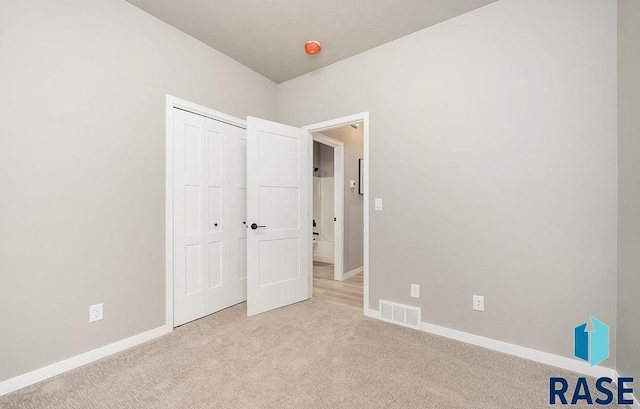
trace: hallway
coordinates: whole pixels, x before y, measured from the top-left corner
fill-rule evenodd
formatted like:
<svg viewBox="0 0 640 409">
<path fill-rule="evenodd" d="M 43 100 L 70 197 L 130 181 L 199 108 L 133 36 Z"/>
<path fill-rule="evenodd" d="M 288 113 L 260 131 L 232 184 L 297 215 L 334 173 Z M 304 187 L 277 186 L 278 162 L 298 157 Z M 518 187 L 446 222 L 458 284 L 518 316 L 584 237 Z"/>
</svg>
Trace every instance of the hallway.
<svg viewBox="0 0 640 409">
<path fill-rule="evenodd" d="M 319 300 L 345 307 L 361 312 L 363 311 L 363 273 L 361 272 L 343 281 L 337 281 L 333 280 L 334 270 L 333 264 L 314 261 L 313 268 L 313 274 L 314 278 L 313 283 L 313 297 Z"/>
</svg>

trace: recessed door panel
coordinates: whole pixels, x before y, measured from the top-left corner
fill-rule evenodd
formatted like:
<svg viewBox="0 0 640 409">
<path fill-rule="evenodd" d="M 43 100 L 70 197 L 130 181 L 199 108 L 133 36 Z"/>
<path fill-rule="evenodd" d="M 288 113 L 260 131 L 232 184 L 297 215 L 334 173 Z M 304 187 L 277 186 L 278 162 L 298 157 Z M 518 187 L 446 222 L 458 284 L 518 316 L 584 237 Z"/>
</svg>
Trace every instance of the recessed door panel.
<svg viewBox="0 0 640 409">
<path fill-rule="evenodd" d="M 298 211 L 300 206 L 300 188 L 284 187 L 260 186 L 259 191 L 259 202 L 260 208 L 259 219 L 261 223 L 269 226 L 269 230 L 277 230 L 300 229 L 300 212 Z"/>
<path fill-rule="evenodd" d="M 214 289 L 218 288 L 223 285 L 223 280 L 222 276 L 223 272 L 222 261 L 223 260 L 222 253 L 223 255 L 222 246 L 223 246 L 221 242 L 213 242 L 209 244 L 209 258 L 208 263 L 209 285 L 208 289 Z"/>
<path fill-rule="evenodd" d="M 185 295 L 191 295 L 199 293 L 202 291 L 202 263 L 201 244 L 193 244 L 185 247 Z"/>
<path fill-rule="evenodd" d="M 261 179 L 278 178 L 283 179 L 298 180 L 300 176 L 300 164 L 301 158 L 299 157 L 301 140 L 297 137 L 282 133 L 277 133 L 265 131 L 259 131 L 257 136 L 258 138 L 260 160 L 258 169 Z"/>
<path fill-rule="evenodd" d="M 184 215 L 185 219 L 185 232 L 187 236 L 192 235 L 197 235 L 201 233 L 202 228 L 201 205 L 202 205 L 201 194 L 202 186 L 186 185 L 184 188 L 184 207 L 185 211 Z"/>
<path fill-rule="evenodd" d="M 266 240 L 260 241 L 259 252 L 259 269 L 260 273 L 259 284 L 262 287 L 281 283 L 299 278 L 301 273 L 299 268 L 300 254 L 300 238 L 283 238 L 285 239 Z M 287 258 L 281 258 L 281 254 L 286 254 Z"/>
<path fill-rule="evenodd" d="M 208 197 L 208 233 L 215 233 L 220 232 L 222 228 L 223 210 L 223 201 L 222 188 L 214 186 L 209 186 L 208 189 L 209 194 Z"/>
</svg>

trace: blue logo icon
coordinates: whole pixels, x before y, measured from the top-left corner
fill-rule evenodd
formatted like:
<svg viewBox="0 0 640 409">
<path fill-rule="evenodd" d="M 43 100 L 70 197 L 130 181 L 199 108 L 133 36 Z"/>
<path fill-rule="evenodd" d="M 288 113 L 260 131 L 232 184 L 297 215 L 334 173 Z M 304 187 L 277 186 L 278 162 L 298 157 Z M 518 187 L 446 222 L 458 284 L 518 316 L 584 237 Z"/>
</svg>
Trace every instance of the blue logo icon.
<svg viewBox="0 0 640 409">
<path fill-rule="evenodd" d="M 588 323 L 584 323 L 574 328 L 574 354 L 577 358 L 590 363 L 591 367 L 598 365 L 609 357 L 609 327 L 591 315 L 590 320 L 593 327 L 592 331 L 587 330 Z"/>
</svg>

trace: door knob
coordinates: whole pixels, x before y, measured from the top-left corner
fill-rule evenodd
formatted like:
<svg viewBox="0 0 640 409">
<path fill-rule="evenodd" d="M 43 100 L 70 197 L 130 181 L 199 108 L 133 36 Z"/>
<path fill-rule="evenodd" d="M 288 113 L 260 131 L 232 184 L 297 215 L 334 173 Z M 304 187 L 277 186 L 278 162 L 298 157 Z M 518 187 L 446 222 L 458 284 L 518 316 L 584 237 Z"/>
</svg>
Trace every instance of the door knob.
<svg viewBox="0 0 640 409">
<path fill-rule="evenodd" d="M 265 226 L 260 226 L 255 223 L 252 223 L 251 226 L 250 226 L 252 230 L 255 230 L 260 227 L 267 227 Z"/>
</svg>

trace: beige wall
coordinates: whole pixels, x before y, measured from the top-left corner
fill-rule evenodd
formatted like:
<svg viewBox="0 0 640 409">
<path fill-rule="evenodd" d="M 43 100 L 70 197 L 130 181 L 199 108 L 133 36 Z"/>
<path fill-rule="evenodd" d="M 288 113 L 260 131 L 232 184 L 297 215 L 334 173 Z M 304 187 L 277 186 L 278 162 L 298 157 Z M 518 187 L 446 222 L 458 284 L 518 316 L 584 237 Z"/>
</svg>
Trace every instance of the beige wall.
<svg viewBox="0 0 640 409">
<path fill-rule="evenodd" d="M 358 181 L 359 171 L 358 159 L 364 158 L 364 141 L 363 126 L 355 129 L 350 126 L 343 127 L 322 132 L 324 135 L 344 143 L 344 238 L 343 243 L 344 265 L 343 272 L 346 273 L 363 266 L 364 261 L 363 250 L 364 234 L 363 230 L 364 204 L 363 196 L 358 193 L 358 188 L 352 189 L 349 184 L 351 180 Z"/>
<path fill-rule="evenodd" d="M 286 124 L 305 125 L 364 111 L 370 111 L 371 308 L 377 309 L 378 298 L 421 306 L 424 321 L 564 356 L 573 357 L 573 328 L 593 315 L 608 324 L 615 339 L 616 323 L 616 216 L 617 210 L 616 3 L 598 0 L 503 0 L 282 84 L 278 85 L 278 119 Z M 486 296 L 486 313 L 472 311 L 472 294 Z M 421 284 L 421 300 L 410 299 L 410 283 Z M 374 197 L 384 198 L 384 211 L 372 209 Z M 614 367 L 615 351 L 613 347 L 605 366 Z"/>
<path fill-rule="evenodd" d="M 0 110 L 2 117 L 0 124 L 0 279 L 0 377 L 1 381 L 165 324 L 165 94 L 170 94 L 241 118 L 247 115 L 275 119 L 276 85 L 236 62 L 121 0 L 100 0 L 0 1 Z M 105 320 L 89 325 L 88 305 L 103 302 Z"/>
<path fill-rule="evenodd" d="M 618 266 L 618 345 L 617 368 L 620 375 L 640 378 L 640 300 L 638 296 L 640 292 L 640 131 L 640 118 L 638 111 L 640 104 L 640 52 L 639 48 L 640 30 L 640 3 L 636 0 L 618 0 L 618 97 L 619 139 L 618 143 L 619 165 Z"/>
</svg>

